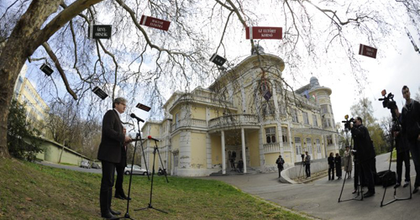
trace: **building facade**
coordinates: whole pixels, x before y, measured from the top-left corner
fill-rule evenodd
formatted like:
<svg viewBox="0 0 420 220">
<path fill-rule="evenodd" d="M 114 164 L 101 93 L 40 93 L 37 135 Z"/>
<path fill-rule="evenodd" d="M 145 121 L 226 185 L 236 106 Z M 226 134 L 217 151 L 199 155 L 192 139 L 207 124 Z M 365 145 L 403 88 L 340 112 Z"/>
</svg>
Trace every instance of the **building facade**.
<svg viewBox="0 0 420 220">
<path fill-rule="evenodd" d="M 28 78 L 25 77 L 27 69 L 27 65 L 24 65 L 16 82 L 14 89 L 14 97 L 20 104 L 25 104 L 27 115 L 27 119 L 31 121 L 34 126 L 40 131 L 42 136 L 45 136 L 46 132 L 45 127 L 41 125 L 47 120 L 49 109 L 48 105 L 44 101 L 31 83 Z"/>
<path fill-rule="evenodd" d="M 283 156 L 287 166 L 294 166 L 302 161 L 302 154 L 307 150 L 312 159 L 325 159 L 330 152 L 338 152 L 337 135 L 330 99 L 331 89 L 321 86 L 316 78 L 312 77 L 309 84 L 293 92 L 288 88 L 281 75 L 285 64 L 280 57 L 273 55 L 260 53 L 251 55 L 236 66 L 223 74 L 211 85 L 207 88 L 199 87 L 189 93 L 175 92 L 164 105 L 165 116 L 162 121 L 149 121 L 141 128 L 144 136 L 150 135 L 162 141 L 146 141 L 144 149 L 145 159 L 142 163 L 150 168 L 155 157 L 155 170 L 164 166 L 170 174 L 181 176 L 205 176 L 215 173 L 225 174 L 231 172 L 240 160 L 245 174 L 250 171 L 265 172 L 271 172 L 277 170 L 275 162 L 279 154 Z M 159 155 L 154 156 L 158 149 Z"/>
</svg>

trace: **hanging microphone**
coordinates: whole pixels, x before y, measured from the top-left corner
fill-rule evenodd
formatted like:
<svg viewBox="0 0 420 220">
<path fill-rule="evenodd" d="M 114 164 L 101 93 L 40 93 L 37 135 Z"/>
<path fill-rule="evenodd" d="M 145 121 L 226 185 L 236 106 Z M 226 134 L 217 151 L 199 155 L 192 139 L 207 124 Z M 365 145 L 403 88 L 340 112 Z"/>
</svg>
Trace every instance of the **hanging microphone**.
<svg viewBox="0 0 420 220">
<path fill-rule="evenodd" d="M 132 113 L 129 115 L 133 118 L 137 119 L 137 121 L 139 121 L 143 122 L 145 121 L 135 115 L 136 114 Z"/>
<path fill-rule="evenodd" d="M 149 135 L 148 138 L 149 140 L 153 140 L 157 142 L 161 141 L 157 139 L 156 139 Z"/>
</svg>

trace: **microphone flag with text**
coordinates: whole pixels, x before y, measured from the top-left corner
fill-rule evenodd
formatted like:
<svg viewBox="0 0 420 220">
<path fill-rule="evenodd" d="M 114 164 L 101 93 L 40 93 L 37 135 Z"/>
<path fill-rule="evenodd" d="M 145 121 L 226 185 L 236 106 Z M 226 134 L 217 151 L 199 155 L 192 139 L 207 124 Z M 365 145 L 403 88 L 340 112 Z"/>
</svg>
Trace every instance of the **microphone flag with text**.
<svg viewBox="0 0 420 220">
<path fill-rule="evenodd" d="M 148 138 L 148 139 L 153 140 L 157 142 L 161 141 L 157 139 L 156 139 L 149 135 Z"/>
<path fill-rule="evenodd" d="M 137 121 L 139 121 L 144 122 L 144 120 L 138 117 L 133 113 L 132 113 L 129 115 L 133 118 L 137 119 Z"/>
</svg>

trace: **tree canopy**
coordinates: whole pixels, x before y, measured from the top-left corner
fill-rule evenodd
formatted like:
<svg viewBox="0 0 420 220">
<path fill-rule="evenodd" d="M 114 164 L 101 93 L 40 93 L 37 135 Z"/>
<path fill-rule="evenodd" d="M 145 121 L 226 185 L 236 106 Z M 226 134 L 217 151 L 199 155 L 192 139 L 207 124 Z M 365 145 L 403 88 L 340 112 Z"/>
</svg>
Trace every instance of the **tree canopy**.
<svg viewBox="0 0 420 220">
<path fill-rule="evenodd" d="M 6 145 L 6 129 L 8 109 L 13 92 L 13 86 L 22 67 L 26 63 L 32 71 L 38 70 L 39 78 L 44 91 L 58 100 L 64 99 L 63 91 L 83 103 L 90 103 L 86 106 L 97 110 L 110 105 L 109 101 L 103 102 L 90 91 L 96 86 L 102 87 L 111 98 L 133 94 L 132 104 L 142 99 L 151 104 L 155 110 L 159 108 L 169 93 L 178 90 L 189 91 L 197 86 L 206 86 L 249 54 L 250 50 L 258 44 L 264 46 L 266 51 L 280 56 L 286 61 L 286 66 L 284 79 L 296 79 L 299 72 L 307 74 L 309 69 L 330 66 L 333 73 L 333 66 L 349 66 L 354 79 L 363 85 L 365 73 L 357 58 L 358 44 L 363 41 L 372 46 L 393 44 L 386 37 L 392 35 L 392 30 L 400 31 L 405 30 L 416 37 L 420 32 L 417 24 L 419 20 L 418 1 L 408 0 L 401 2 L 385 2 L 378 0 L 348 2 L 329 0 L 310 1 L 305 0 L 251 1 L 205 1 L 183 0 L 172 1 L 152 0 L 148 1 L 96 0 L 52 0 L 46 1 L 9 0 L 0 2 L 0 78 L 6 82 L 0 84 L 0 156 L 7 156 Z M 269 26 L 282 27 L 284 37 L 278 41 L 250 40 L 245 39 L 245 29 L 252 26 Z M 99 24 L 112 25 L 112 39 L 88 39 L 89 28 Z M 169 30 L 164 31 L 144 26 L 140 22 L 142 15 L 157 18 L 171 22 Z M 227 64 L 221 68 L 208 61 L 214 52 L 228 59 Z M 42 64 L 49 64 L 54 71 L 53 75 L 47 77 L 37 69 Z M 284 81 L 284 87 L 290 85 Z"/>
</svg>

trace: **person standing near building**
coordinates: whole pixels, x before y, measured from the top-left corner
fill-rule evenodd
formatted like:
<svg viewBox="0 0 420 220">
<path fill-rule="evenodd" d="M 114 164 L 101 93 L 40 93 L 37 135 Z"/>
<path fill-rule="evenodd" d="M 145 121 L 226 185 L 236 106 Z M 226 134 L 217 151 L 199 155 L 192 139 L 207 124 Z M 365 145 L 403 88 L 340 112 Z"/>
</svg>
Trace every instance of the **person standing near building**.
<svg viewBox="0 0 420 220">
<path fill-rule="evenodd" d="M 341 179 L 342 173 L 341 158 L 342 157 L 338 154 L 340 153 L 336 153 L 336 155 L 334 159 L 335 164 L 336 172 L 337 179 Z"/>
<path fill-rule="evenodd" d="M 311 172 L 310 168 L 311 158 L 309 154 L 308 155 L 308 151 L 306 151 L 305 154 L 305 160 L 304 158 L 305 166 L 306 178 L 309 178 L 311 176 Z"/>
<path fill-rule="evenodd" d="M 278 160 L 277 158 L 276 162 L 278 169 L 279 175 L 279 179 L 281 176 L 281 172 L 284 168 L 284 164 L 285 162 L 281 155 L 279 155 Z"/>
<path fill-rule="evenodd" d="M 102 164 L 102 175 L 100 191 L 100 201 L 101 217 L 108 219 L 119 219 L 115 215 L 121 214 L 121 212 L 111 210 L 112 190 L 114 183 L 114 176 L 116 168 L 116 164 L 120 163 L 121 159 L 121 148 L 124 147 L 124 143 L 132 140 L 129 137 L 124 135 L 123 128 L 120 118 L 120 114 L 124 113 L 126 108 L 126 99 L 122 98 L 116 98 L 113 102 L 113 109 L 106 112 L 103 118 L 101 143 L 99 144 L 98 157 Z"/>
<path fill-rule="evenodd" d="M 243 165 L 244 167 L 243 161 L 244 160 L 240 159 L 237 164 L 237 168 L 239 173 L 243 173 Z"/>
<path fill-rule="evenodd" d="M 396 109 L 397 117 L 400 116 L 400 120 L 402 128 L 403 137 L 406 137 L 406 141 L 409 147 L 416 172 L 416 176 L 415 180 L 413 193 L 417 193 L 419 191 L 420 183 L 420 138 L 420 104 L 418 101 L 411 99 L 411 95 L 409 89 L 405 84 L 402 89 L 402 94 L 406 102 L 402 110 L 401 116 L 398 113 L 398 109 Z"/>
<path fill-rule="evenodd" d="M 335 164 L 334 160 L 334 156 L 333 152 L 331 152 L 328 158 L 328 163 L 329 167 L 328 172 L 328 180 L 334 180 L 334 171 L 335 173 L 334 168 Z"/>
<path fill-rule="evenodd" d="M 352 158 L 349 146 L 346 146 L 345 150 L 343 154 L 343 161 L 344 171 L 346 172 L 347 176 L 347 178 L 351 178 L 352 166 Z"/>
<path fill-rule="evenodd" d="M 375 159 L 376 155 L 374 149 L 369 133 L 366 127 L 362 123 L 362 118 L 358 116 L 355 120 L 354 124 L 351 124 L 352 137 L 354 140 L 354 145 L 356 152 L 358 161 L 360 165 L 360 171 L 363 176 L 359 179 L 366 183 L 368 190 L 364 195 L 364 197 L 372 197 L 375 193 L 374 177 L 375 173 L 374 168 L 375 170 Z"/>
</svg>

